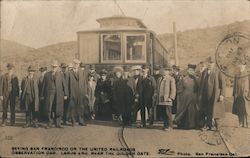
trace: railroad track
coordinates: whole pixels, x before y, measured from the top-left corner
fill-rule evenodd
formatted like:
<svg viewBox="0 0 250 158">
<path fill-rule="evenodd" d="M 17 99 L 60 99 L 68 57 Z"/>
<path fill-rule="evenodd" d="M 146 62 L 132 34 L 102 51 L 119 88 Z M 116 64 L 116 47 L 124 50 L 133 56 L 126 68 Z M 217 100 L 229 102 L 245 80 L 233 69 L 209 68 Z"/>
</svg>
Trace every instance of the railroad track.
<svg viewBox="0 0 250 158">
<path fill-rule="evenodd" d="M 127 158 L 134 158 L 134 156 L 131 151 L 124 137 L 124 131 L 125 127 L 123 125 L 118 131 L 118 137 L 119 141 L 123 148 L 128 149 L 129 150 L 129 154 L 126 150 L 126 154 Z"/>
</svg>

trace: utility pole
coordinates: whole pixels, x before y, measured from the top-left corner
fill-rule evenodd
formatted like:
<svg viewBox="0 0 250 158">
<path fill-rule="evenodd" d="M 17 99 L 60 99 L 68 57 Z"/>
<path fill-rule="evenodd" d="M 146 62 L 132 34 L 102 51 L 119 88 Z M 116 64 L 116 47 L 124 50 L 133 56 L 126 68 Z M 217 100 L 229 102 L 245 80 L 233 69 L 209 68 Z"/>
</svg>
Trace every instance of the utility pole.
<svg viewBox="0 0 250 158">
<path fill-rule="evenodd" d="M 173 26 L 174 40 L 174 49 L 175 61 L 175 65 L 178 65 L 179 67 L 179 62 L 177 48 L 177 37 L 176 24 L 177 23 L 173 22 Z"/>
</svg>

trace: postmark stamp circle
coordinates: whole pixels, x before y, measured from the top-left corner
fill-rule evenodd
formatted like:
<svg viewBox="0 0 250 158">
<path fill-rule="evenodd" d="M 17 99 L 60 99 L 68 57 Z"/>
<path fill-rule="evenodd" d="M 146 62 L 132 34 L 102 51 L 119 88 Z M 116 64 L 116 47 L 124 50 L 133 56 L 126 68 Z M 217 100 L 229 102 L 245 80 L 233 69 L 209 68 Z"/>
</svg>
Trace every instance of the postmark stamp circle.
<svg viewBox="0 0 250 158">
<path fill-rule="evenodd" d="M 233 78 L 237 76 L 238 77 L 245 77 L 249 75 L 250 73 L 250 38 L 247 36 L 239 32 L 237 32 L 230 34 L 226 35 L 223 39 L 219 44 L 216 50 L 215 57 L 216 63 L 221 72 L 225 74 L 227 76 Z M 242 64 L 246 65 L 245 67 L 247 73 L 244 73 L 240 74 L 239 71 L 239 65 L 243 65 Z"/>
</svg>

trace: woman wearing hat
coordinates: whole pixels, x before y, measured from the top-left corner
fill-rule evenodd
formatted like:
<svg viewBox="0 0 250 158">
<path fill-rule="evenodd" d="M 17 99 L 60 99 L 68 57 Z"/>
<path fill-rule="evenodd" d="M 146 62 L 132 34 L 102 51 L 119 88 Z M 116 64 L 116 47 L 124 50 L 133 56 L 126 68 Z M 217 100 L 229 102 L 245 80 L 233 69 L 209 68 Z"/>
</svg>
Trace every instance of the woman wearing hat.
<svg viewBox="0 0 250 158">
<path fill-rule="evenodd" d="M 239 122 L 239 126 L 242 127 L 248 127 L 247 117 L 250 115 L 249 96 L 250 96 L 249 89 L 249 83 L 250 79 L 246 69 L 246 64 L 245 62 L 239 64 L 239 72 L 235 76 L 233 91 L 234 100 L 233 104 L 233 108 L 232 113 L 238 116 Z"/>
<path fill-rule="evenodd" d="M 38 82 L 36 78 L 34 77 L 35 69 L 33 66 L 29 66 L 28 69 L 28 75 L 22 80 L 21 87 L 22 92 L 21 97 L 21 101 L 24 105 L 26 110 L 26 123 L 24 126 L 24 128 L 32 126 L 36 128 L 38 127 L 37 122 L 37 113 L 39 109 L 39 95 Z"/>
<path fill-rule="evenodd" d="M 176 122 L 179 128 L 189 129 L 193 129 L 196 128 L 197 109 L 196 106 L 197 106 L 198 90 L 199 87 L 198 78 L 195 74 L 196 65 L 192 64 L 188 64 L 188 69 L 187 71 L 188 75 L 187 75 L 179 81 L 181 83 L 176 86 L 178 86 L 179 94 L 179 99 L 177 105 L 177 113 L 176 113 L 174 122 Z"/>
<path fill-rule="evenodd" d="M 96 111 L 96 119 L 105 120 L 112 120 L 112 110 L 111 103 L 112 89 L 111 82 L 107 77 L 108 72 L 104 69 L 102 69 L 100 73 L 100 79 L 98 79 L 95 91 L 96 103 L 95 101 Z"/>
<path fill-rule="evenodd" d="M 133 102 L 133 93 L 132 89 L 128 86 L 127 81 L 128 80 L 123 79 L 122 76 L 123 72 L 123 68 L 121 67 L 116 67 L 114 68 L 115 76 L 113 84 L 113 107 L 115 110 L 116 114 L 120 115 L 122 117 L 123 125 L 124 126 L 129 125 L 131 117 L 131 106 Z"/>
</svg>

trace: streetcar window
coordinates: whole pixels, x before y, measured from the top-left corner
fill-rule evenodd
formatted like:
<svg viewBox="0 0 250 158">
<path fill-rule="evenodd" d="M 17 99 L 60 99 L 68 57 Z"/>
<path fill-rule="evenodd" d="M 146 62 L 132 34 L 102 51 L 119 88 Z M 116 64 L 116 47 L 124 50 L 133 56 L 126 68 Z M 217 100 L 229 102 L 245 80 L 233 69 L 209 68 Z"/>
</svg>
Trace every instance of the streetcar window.
<svg viewBox="0 0 250 158">
<path fill-rule="evenodd" d="M 126 60 L 127 62 L 131 61 L 132 62 L 142 62 L 146 61 L 146 39 L 145 35 L 127 35 L 126 38 Z"/>
<path fill-rule="evenodd" d="M 121 36 L 118 34 L 104 34 L 106 35 L 102 35 L 102 60 L 103 62 L 108 61 L 108 62 L 117 61 L 121 61 Z"/>
</svg>

